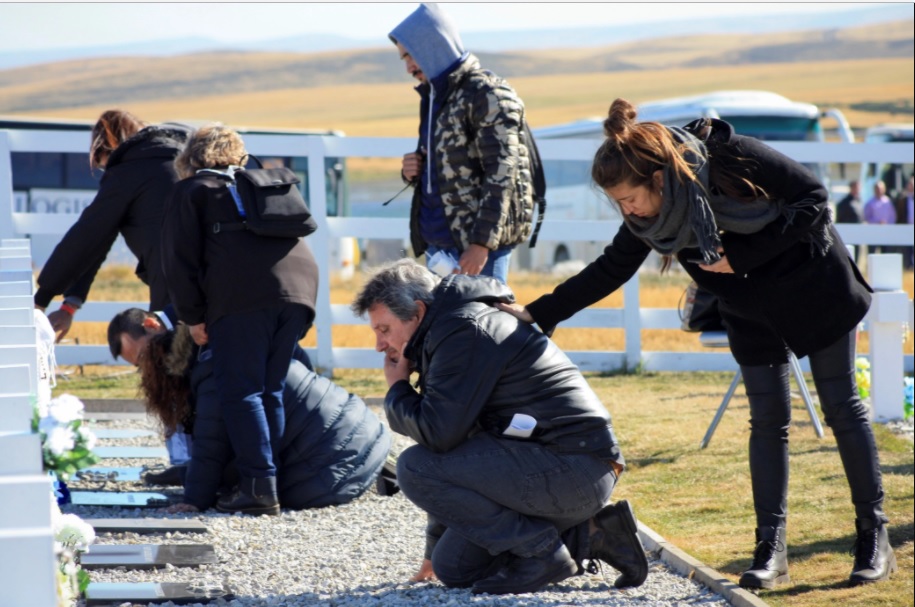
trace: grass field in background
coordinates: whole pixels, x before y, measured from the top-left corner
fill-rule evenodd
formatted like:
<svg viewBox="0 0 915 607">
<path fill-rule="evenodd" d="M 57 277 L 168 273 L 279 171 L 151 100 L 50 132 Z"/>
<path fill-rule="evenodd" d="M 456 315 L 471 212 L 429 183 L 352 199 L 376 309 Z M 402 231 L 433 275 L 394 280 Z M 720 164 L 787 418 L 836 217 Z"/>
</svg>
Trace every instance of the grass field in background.
<svg viewBox="0 0 915 607">
<path fill-rule="evenodd" d="M 587 63 L 582 63 L 582 73 L 514 78 L 510 81 L 524 101 L 530 125 L 535 128 L 577 120 L 589 116 L 604 116 L 614 98 L 624 97 L 635 103 L 717 90 L 749 89 L 773 91 L 794 100 L 842 109 L 852 128 L 861 129 L 883 122 L 912 122 L 912 115 L 853 110 L 852 104 L 867 102 L 895 103 L 912 107 L 915 96 L 915 59 L 907 58 L 697 67 L 587 73 Z M 220 121 L 230 125 L 255 127 L 336 129 L 350 136 L 375 137 L 416 137 L 418 104 L 416 94 L 406 77 L 402 83 L 340 85 L 206 96 L 186 99 L 135 101 L 121 105 L 150 121 L 183 120 Z M 347 163 L 351 179 L 359 182 L 399 173 L 399 160 L 350 158 Z M 109 106 L 100 105 L 54 110 L 35 110 L 29 115 L 93 120 Z"/>
<path fill-rule="evenodd" d="M 667 539 L 735 582 L 752 559 L 754 526 L 747 459 L 748 406 L 742 390 L 737 391 L 707 450 L 698 446 L 732 378 L 732 373 L 689 373 L 587 374 L 589 383 L 609 409 L 628 465 L 614 496 L 632 501 L 640 519 Z M 828 428 L 824 439 L 817 439 L 801 400 L 796 400 L 792 417 L 788 537 L 791 585 L 760 595 L 774 607 L 829 607 L 838 602 L 850 606 L 913 606 L 913 546 L 915 515 L 913 443 L 897 438 L 880 425 L 875 427 L 883 468 L 891 536 L 901 571 L 888 583 L 849 589 L 844 585 L 853 561 L 847 553 L 854 541 L 854 513 L 833 437 Z M 87 367 L 59 379 L 56 393 L 69 392 L 83 398 L 137 398 L 137 373 L 128 367 Z M 92 300 L 143 300 L 146 291 L 127 267 L 114 266 L 101 269 L 92 292 Z M 648 307 L 675 307 L 688 279 L 677 272 L 662 277 L 647 272 L 642 278 L 641 304 Z M 622 330 L 559 329 L 555 340 L 565 349 L 622 349 Z M 387 389 L 380 369 L 336 371 L 335 382 L 362 397 L 382 397 Z M 676 331 L 644 331 L 645 349 L 701 350 L 697 336 Z M 559 283 L 559 278 L 527 273 L 510 275 L 509 281 L 520 302 L 528 301 Z M 372 347 L 374 342 L 368 327 L 335 327 L 335 346 Z M 75 323 L 70 335 L 85 343 L 105 343 L 105 323 Z M 331 280 L 333 303 L 348 303 L 363 279 L 358 274 L 352 281 Z M 616 293 L 598 305 L 620 306 L 623 297 Z M 910 271 L 904 279 L 911 298 L 913 277 Z M 313 334 L 305 342 L 305 346 L 314 344 Z M 911 336 L 905 350 L 912 352 Z"/>
<path fill-rule="evenodd" d="M 134 276 L 132 268 L 125 266 L 106 266 L 100 271 L 91 293 L 91 299 L 97 301 L 143 301 L 147 296 L 145 286 Z M 653 272 L 643 272 L 640 276 L 640 306 L 648 308 L 676 308 L 689 279 L 684 272 L 672 271 L 664 275 Z M 567 329 L 560 326 L 554 334 L 554 340 L 564 350 L 605 350 L 620 351 L 624 349 L 624 329 L 603 329 L 599 328 Z M 643 351 L 704 351 L 697 334 L 674 330 L 642 330 Z M 511 273 L 509 282 L 518 302 L 524 304 L 551 290 L 562 281 L 562 277 L 530 272 Z M 374 347 L 374 335 L 364 326 L 334 326 L 333 331 L 333 346 L 338 347 Z M 107 322 L 75 322 L 68 338 L 88 344 L 107 344 Z M 350 304 L 364 277 L 358 273 L 347 282 L 337 277 L 331 277 L 331 302 L 337 304 Z M 623 301 L 622 292 L 617 292 L 597 303 L 596 307 L 622 307 Z M 909 297 L 913 297 L 913 273 L 908 271 L 903 281 Z M 868 340 L 866 332 L 859 335 L 859 353 L 868 352 Z M 316 333 L 313 329 L 301 343 L 306 347 L 316 346 Z M 913 341 L 910 336 L 903 347 L 906 353 L 913 354 Z M 53 303 L 50 310 L 57 309 Z"/>
</svg>

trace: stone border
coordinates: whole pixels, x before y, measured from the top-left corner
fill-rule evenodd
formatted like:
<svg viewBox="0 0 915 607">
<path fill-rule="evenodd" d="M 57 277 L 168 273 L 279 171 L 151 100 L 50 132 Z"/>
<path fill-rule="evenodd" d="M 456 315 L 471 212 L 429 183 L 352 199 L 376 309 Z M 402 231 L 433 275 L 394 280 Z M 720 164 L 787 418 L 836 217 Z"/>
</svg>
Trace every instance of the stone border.
<svg viewBox="0 0 915 607">
<path fill-rule="evenodd" d="M 742 588 L 715 570 L 707 566 L 666 540 L 661 536 L 639 521 L 639 535 L 646 549 L 653 553 L 660 560 L 679 573 L 706 586 L 713 591 L 721 595 L 734 607 L 769 607 L 769 605 L 756 595 Z"/>
</svg>

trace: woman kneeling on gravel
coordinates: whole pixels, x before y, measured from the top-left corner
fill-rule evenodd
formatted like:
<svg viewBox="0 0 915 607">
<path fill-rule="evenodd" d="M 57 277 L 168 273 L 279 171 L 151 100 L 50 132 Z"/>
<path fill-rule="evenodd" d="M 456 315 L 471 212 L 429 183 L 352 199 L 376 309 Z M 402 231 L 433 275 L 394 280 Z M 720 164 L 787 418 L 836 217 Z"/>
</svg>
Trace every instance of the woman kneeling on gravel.
<svg viewBox="0 0 915 607">
<path fill-rule="evenodd" d="M 280 506 L 294 510 L 344 504 L 360 496 L 375 482 L 390 449 L 391 435 L 385 426 L 359 398 L 311 371 L 297 360 L 291 360 L 282 400 L 285 424 L 280 444 L 276 445 L 277 483 Z M 185 483 L 184 503 L 170 507 L 173 512 L 203 511 L 214 505 L 221 490 L 230 491 L 234 484 L 230 479 L 234 476 L 233 455 L 222 414 L 212 371 L 212 360 L 208 348 L 197 349 L 185 325 L 179 325 L 178 329 L 154 336 L 140 360 L 141 388 L 147 397 L 147 409 L 156 415 L 167 433 L 173 432 L 179 422 L 193 435 L 195 441 Z"/>
</svg>

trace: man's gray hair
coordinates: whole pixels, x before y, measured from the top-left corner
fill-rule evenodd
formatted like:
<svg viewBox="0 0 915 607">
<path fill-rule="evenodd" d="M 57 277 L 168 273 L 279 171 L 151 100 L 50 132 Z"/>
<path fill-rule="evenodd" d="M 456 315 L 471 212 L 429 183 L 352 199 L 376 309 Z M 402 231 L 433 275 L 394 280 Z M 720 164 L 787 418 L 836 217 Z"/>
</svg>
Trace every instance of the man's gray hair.
<svg viewBox="0 0 915 607">
<path fill-rule="evenodd" d="M 421 301 L 427 304 L 431 304 L 433 297 L 432 293 L 440 281 L 439 277 L 412 259 L 405 258 L 381 266 L 362 287 L 350 307 L 356 316 L 363 317 L 375 304 L 381 304 L 387 307 L 399 320 L 406 321 L 415 317 L 418 313 L 416 301 Z"/>
</svg>

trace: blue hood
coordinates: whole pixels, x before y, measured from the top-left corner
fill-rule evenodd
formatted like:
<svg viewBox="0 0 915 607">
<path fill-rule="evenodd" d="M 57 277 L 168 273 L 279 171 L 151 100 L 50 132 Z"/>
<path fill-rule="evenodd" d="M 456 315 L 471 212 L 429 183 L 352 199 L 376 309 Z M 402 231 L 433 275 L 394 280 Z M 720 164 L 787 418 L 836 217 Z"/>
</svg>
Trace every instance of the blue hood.
<svg viewBox="0 0 915 607">
<path fill-rule="evenodd" d="M 426 3 L 421 5 L 389 33 L 389 38 L 396 43 L 400 43 L 407 51 L 430 81 L 444 72 L 465 55 L 465 51 L 459 33 L 451 18 L 434 3 Z"/>
</svg>

